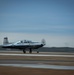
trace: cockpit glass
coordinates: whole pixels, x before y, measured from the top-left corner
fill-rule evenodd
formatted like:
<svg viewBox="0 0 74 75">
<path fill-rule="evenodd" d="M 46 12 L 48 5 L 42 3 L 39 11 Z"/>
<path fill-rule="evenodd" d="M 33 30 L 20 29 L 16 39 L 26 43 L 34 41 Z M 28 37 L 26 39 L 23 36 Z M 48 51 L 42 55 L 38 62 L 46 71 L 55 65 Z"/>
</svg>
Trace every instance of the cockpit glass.
<svg viewBox="0 0 74 75">
<path fill-rule="evenodd" d="M 18 42 L 16 43 L 31 43 L 33 41 L 23 40 Z"/>
</svg>

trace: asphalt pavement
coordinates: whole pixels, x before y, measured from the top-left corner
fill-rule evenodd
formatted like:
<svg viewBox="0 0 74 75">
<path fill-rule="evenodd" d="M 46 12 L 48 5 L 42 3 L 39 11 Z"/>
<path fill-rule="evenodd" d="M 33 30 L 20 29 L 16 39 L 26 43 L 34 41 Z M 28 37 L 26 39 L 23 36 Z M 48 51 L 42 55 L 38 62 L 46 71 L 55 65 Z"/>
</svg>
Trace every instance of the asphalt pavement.
<svg viewBox="0 0 74 75">
<path fill-rule="evenodd" d="M 12 59 L 0 59 L 0 66 L 7 66 L 20 67 L 25 67 L 36 68 L 40 68 L 53 69 L 57 69 L 70 70 L 74 70 L 74 66 L 66 66 L 52 65 L 48 65 L 49 62 L 74 62 L 74 60 L 72 61 L 65 60 L 67 61 L 63 60 L 26 60 Z M 41 56 L 45 57 L 48 56 L 48 57 L 52 56 L 53 58 L 53 56 L 62 57 L 74 57 L 74 55 L 56 55 L 42 54 L 14 54 L 12 53 L 10 54 L 6 52 L 7 53 L 0 53 L 0 56 L 25 56 L 23 57 L 28 56 Z"/>
</svg>

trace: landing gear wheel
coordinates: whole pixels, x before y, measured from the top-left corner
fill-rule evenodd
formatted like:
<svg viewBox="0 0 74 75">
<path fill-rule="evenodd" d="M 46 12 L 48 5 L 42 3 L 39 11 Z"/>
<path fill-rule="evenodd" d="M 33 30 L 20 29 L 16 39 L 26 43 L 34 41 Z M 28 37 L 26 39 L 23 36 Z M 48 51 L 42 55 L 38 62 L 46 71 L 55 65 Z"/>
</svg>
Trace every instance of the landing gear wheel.
<svg viewBox="0 0 74 75">
<path fill-rule="evenodd" d="M 23 49 L 23 53 L 26 53 L 25 49 L 24 51 Z"/>
<path fill-rule="evenodd" d="M 32 53 L 32 50 L 31 47 L 29 53 Z"/>
<path fill-rule="evenodd" d="M 36 52 L 39 53 L 39 51 Z"/>
</svg>

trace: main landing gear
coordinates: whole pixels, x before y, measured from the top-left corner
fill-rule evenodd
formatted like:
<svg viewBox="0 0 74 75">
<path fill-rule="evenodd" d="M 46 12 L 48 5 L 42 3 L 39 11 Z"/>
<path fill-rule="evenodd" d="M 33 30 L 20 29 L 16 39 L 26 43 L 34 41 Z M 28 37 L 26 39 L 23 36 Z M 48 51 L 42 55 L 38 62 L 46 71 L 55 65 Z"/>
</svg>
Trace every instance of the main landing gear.
<svg viewBox="0 0 74 75">
<path fill-rule="evenodd" d="M 24 51 L 23 49 L 23 53 L 26 53 L 25 49 Z"/>
<path fill-rule="evenodd" d="M 32 53 L 32 50 L 31 47 L 29 53 Z"/>
<path fill-rule="evenodd" d="M 29 53 L 32 53 L 32 49 L 30 47 Z M 23 53 L 26 53 L 26 50 L 23 50 Z"/>
<path fill-rule="evenodd" d="M 36 52 L 39 53 L 39 51 Z"/>
<path fill-rule="evenodd" d="M 29 52 L 30 53 L 32 53 L 32 49 L 30 47 Z M 23 53 L 26 53 L 26 50 L 23 50 Z M 39 53 L 39 51 L 36 52 Z"/>
</svg>

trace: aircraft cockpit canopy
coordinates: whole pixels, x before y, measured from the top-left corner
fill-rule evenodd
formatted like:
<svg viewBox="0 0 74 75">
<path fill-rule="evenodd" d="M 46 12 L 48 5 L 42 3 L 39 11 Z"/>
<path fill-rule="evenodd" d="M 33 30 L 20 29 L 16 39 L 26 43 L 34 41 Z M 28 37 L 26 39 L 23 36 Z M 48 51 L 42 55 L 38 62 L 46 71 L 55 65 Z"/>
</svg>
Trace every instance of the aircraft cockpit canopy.
<svg viewBox="0 0 74 75">
<path fill-rule="evenodd" d="M 15 43 L 18 44 L 20 44 L 23 43 L 21 44 L 26 43 L 32 43 L 32 41 L 26 40 L 22 40 Z"/>
<path fill-rule="evenodd" d="M 25 40 L 23 40 L 19 42 L 23 43 L 31 43 L 33 41 Z"/>
</svg>

